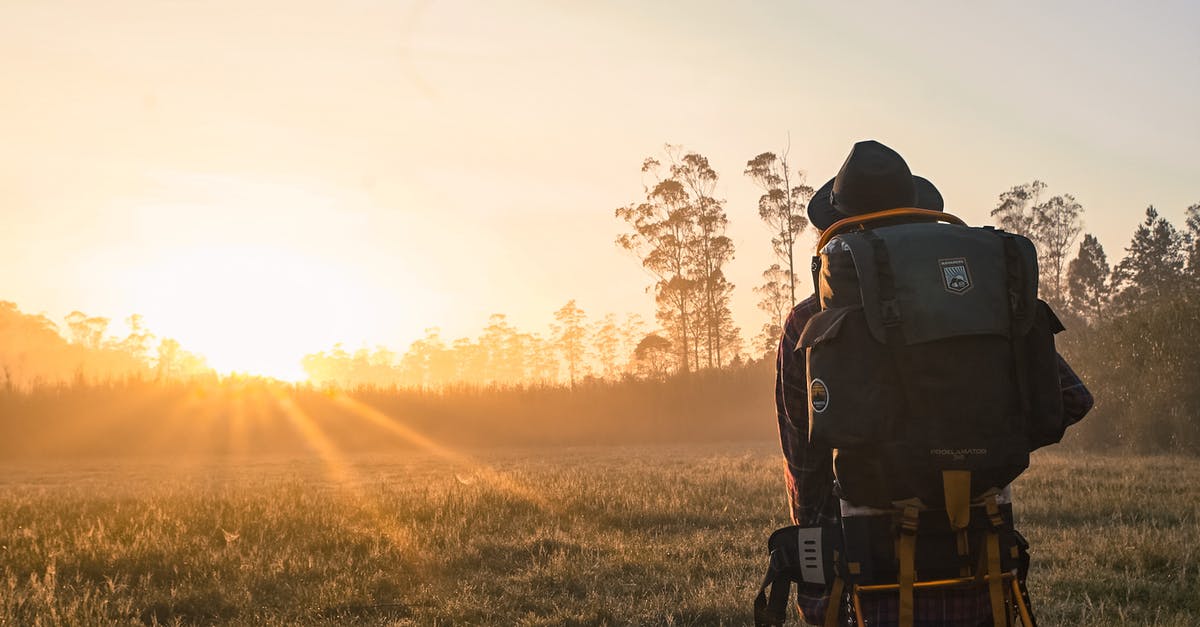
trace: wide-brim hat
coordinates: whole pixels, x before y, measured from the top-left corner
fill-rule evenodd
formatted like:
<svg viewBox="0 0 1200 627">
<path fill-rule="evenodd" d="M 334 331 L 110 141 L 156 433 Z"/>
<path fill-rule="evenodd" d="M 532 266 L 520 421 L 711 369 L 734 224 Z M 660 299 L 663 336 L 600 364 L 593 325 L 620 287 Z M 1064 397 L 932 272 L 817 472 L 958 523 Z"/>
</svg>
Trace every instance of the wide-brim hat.
<svg viewBox="0 0 1200 627">
<path fill-rule="evenodd" d="M 876 141 L 863 141 L 855 144 L 838 174 L 822 186 L 813 196 L 808 205 L 807 213 L 811 224 L 822 231 L 838 221 L 848 217 L 890 209 L 912 207 L 943 212 L 944 204 L 941 194 L 929 180 L 912 174 L 903 158 L 893 150 Z"/>
</svg>

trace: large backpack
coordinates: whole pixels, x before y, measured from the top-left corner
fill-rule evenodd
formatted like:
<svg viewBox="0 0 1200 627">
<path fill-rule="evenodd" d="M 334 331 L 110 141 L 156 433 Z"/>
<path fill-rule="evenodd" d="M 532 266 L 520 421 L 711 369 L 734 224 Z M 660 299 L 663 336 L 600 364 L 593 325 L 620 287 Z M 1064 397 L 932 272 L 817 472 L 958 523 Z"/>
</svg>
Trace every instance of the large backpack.
<svg viewBox="0 0 1200 627">
<path fill-rule="evenodd" d="M 837 553 L 838 591 L 845 582 L 855 601 L 860 591 L 899 591 L 900 625 L 913 625 L 913 588 L 940 585 L 986 584 L 990 591 L 994 624 L 999 627 L 1019 612 L 1026 627 L 1033 621 L 1023 591 L 1024 540 L 1013 529 L 1011 504 L 1003 501 L 1001 491 L 1027 468 L 1031 450 L 1059 441 L 1065 428 L 1053 335 L 1063 328 L 1048 305 L 1037 298 L 1038 271 L 1035 247 L 1027 238 L 988 227 L 970 228 L 950 214 L 903 208 L 844 220 L 823 232 L 812 268 L 821 310 L 806 325 L 796 348 L 806 359 L 809 409 L 807 429 L 811 442 L 832 449 L 837 496 L 842 500 L 841 537 Z M 856 507 L 874 511 L 876 515 L 853 516 Z"/>
<path fill-rule="evenodd" d="M 1062 328 L 1047 304 L 1037 299 L 1038 271 L 1035 247 L 1024 237 L 990 228 L 924 221 L 837 233 L 838 224 L 825 234 L 812 266 L 821 308 L 804 329 L 796 349 L 805 351 L 809 397 L 808 434 L 814 443 L 836 449 L 834 468 L 841 498 L 857 505 L 887 508 L 900 501 L 918 497 L 926 507 L 945 507 L 944 471 L 970 472 L 969 498 L 1006 486 L 1027 467 L 1031 450 L 1060 440 L 1065 428 L 1053 334 Z M 852 224 L 869 227 L 871 219 L 897 219 L 896 214 L 864 216 Z M 939 219 L 958 221 L 955 217 L 934 212 Z"/>
</svg>

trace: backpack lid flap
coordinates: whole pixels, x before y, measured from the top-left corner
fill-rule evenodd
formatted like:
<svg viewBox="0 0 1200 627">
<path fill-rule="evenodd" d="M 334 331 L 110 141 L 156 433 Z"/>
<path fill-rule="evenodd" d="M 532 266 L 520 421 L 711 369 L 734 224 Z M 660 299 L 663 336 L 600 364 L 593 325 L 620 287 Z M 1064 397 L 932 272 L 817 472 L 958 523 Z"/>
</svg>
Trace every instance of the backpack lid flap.
<svg viewBox="0 0 1200 627">
<path fill-rule="evenodd" d="M 1005 254 L 1002 240 L 992 230 L 943 224 L 915 223 L 877 228 L 873 232 L 886 248 L 894 286 L 895 304 L 906 344 L 915 344 L 961 336 L 987 334 L 1010 336 L 1011 324 Z M 858 264 L 859 278 L 872 277 L 875 284 L 869 291 L 866 279 L 862 284 L 864 310 L 882 319 L 883 304 L 879 288 L 880 262 L 876 259 L 873 270 Z M 858 260 L 858 248 L 871 249 L 873 243 L 859 234 L 849 242 Z"/>
</svg>

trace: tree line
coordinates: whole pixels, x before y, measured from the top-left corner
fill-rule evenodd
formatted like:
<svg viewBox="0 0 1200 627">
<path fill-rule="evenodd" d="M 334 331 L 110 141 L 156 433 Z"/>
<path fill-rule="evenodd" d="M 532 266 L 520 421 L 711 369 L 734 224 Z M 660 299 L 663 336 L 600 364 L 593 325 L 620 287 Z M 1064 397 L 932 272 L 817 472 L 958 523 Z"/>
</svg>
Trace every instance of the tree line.
<svg viewBox="0 0 1200 627">
<path fill-rule="evenodd" d="M 128 331 L 124 338 L 109 334 L 110 319 L 73 310 L 60 325 L 46 316 L 24 313 L 12 302 L 0 301 L 0 383 L 10 390 L 75 382 L 88 382 L 127 379 L 174 381 L 212 374 L 203 358 L 184 349 L 176 339 L 158 337 L 147 329 L 141 316 L 134 315 L 125 320 Z"/>
<path fill-rule="evenodd" d="M 552 385 L 567 384 L 573 388 L 578 382 L 595 379 L 613 381 L 630 377 L 659 378 L 665 374 L 660 355 L 645 341 L 645 326 L 640 316 L 633 314 L 622 317 L 610 313 L 593 322 L 575 300 L 570 300 L 554 313 L 554 321 L 544 333 L 521 331 L 503 314 L 492 314 L 478 338 L 445 339 L 438 328 L 430 328 L 401 355 L 383 346 L 348 351 L 339 344 L 329 350 L 307 355 L 302 360 L 303 369 L 312 383 L 347 388 L 359 386 L 436 388 L 453 385 L 491 386 Z"/>
</svg>

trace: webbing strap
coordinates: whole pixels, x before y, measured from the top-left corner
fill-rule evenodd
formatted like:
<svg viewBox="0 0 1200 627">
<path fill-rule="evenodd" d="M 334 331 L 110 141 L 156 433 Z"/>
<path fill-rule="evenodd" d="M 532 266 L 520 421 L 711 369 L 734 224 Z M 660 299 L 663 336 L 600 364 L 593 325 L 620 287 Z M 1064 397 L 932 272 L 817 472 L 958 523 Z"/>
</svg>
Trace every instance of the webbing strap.
<svg viewBox="0 0 1200 627">
<path fill-rule="evenodd" d="M 960 563 L 959 576 L 969 576 L 969 544 L 967 530 L 970 519 L 970 496 L 971 472 L 963 470 L 943 470 L 943 487 L 945 506 L 951 529 L 955 532 L 957 543 L 957 551 Z"/>
<path fill-rule="evenodd" d="M 782 552 L 778 549 L 773 549 L 768 569 L 754 602 L 754 619 L 756 627 L 770 627 L 783 625 L 786 620 L 786 609 L 791 587 L 791 580 L 782 572 L 784 559 Z"/>
<path fill-rule="evenodd" d="M 1010 302 L 1010 340 L 1013 357 L 1013 368 L 1023 416 L 1027 421 L 1031 406 L 1028 363 L 1024 338 L 1018 335 L 1020 322 L 1027 314 L 1026 308 L 1031 305 L 1025 302 L 1023 288 L 1024 279 L 1023 267 L 1015 239 L 1010 235 L 1004 235 L 1003 243 L 1006 265 L 1006 279 Z"/>
<path fill-rule="evenodd" d="M 786 609 L 790 591 L 791 582 L 774 569 L 769 569 L 767 574 L 754 601 L 754 619 L 756 627 L 770 627 L 783 625 L 786 619 Z"/>
<path fill-rule="evenodd" d="M 970 517 L 970 498 L 971 472 L 967 470 L 944 470 L 942 474 L 943 478 L 943 490 L 947 514 L 951 529 L 957 531 L 965 528 L 969 525 Z"/>
<path fill-rule="evenodd" d="M 969 561 L 969 539 L 967 529 L 961 529 L 956 532 L 957 550 L 960 560 L 959 577 L 967 577 L 971 576 L 971 571 Z"/>
<path fill-rule="evenodd" d="M 901 522 L 899 548 L 899 627 L 912 627 L 914 620 L 915 550 L 919 518 L 919 509 L 913 505 L 904 506 Z"/>
<path fill-rule="evenodd" d="M 918 404 L 910 378 L 912 369 L 908 361 L 908 349 L 901 324 L 903 316 L 896 293 L 895 276 L 888 249 L 884 240 L 871 231 L 866 231 L 861 236 L 871 244 L 875 260 L 875 265 L 878 287 L 880 314 L 884 327 L 885 337 L 900 386 L 905 408 L 909 419 L 920 415 Z M 900 426 L 906 430 L 909 420 L 902 420 Z M 895 437 L 896 433 L 886 435 Z"/>
<path fill-rule="evenodd" d="M 986 503 L 987 513 L 992 526 L 987 535 L 987 569 L 989 593 L 994 627 L 1003 627 L 1007 624 L 1006 613 L 1004 605 L 1004 594 L 1001 577 L 1001 560 L 999 540 L 999 530 L 1003 522 L 995 494 L 987 496 Z"/>
<path fill-rule="evenodd" d="M 818 297 L 818 304 L 820 304 L 820 294 L 821 292 L 820 283 L 821 259 L 819 254 L 812 256 L 810 268 L 813 279 L 814 292 Z"/>
<path fill-rule="evenodd" d="M 825 614 L 824 627 L 837 627 L 840 613 L 844 582 L 841 576 L 836 576 L 831 587 L 829 595 L 829 604 L 825 610 Z"/>
</svg>

